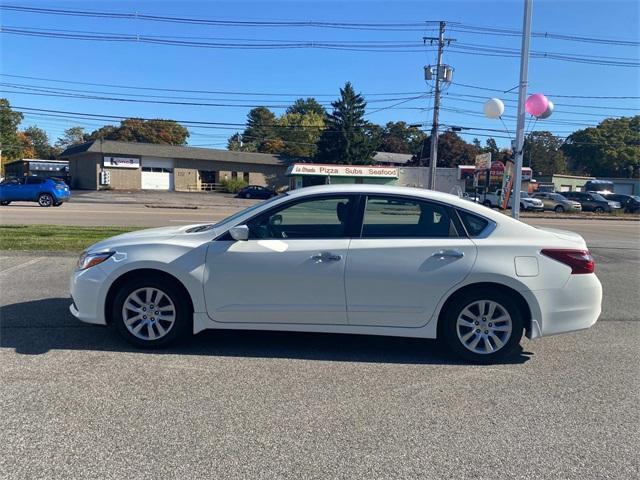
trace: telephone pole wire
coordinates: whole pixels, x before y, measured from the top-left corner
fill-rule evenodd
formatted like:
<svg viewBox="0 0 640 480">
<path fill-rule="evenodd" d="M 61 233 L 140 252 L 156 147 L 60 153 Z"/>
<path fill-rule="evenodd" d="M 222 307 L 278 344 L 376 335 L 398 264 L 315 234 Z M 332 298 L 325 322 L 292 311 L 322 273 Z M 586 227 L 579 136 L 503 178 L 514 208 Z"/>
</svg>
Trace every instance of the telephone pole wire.
<svg viewBox="0 0 640 480">
<path fill-rule="evenodd" d="M 435 190 L 438 147 L 439 111 L 440 105 L 441 81 L 451 82 L 453 69 L 447 65 L 442 65 L 442 56 L 445 45 L 449 45 L 455 39 L 445 38 L 445 32 L 446 22 L 440 20 L 439 25 L 439 35 L 437 38 L 433 37 L 423 37 L 424 42 L 430 41 L 431 45 L 436 41 L 438 45 L 437 64 L 435 67 L 435 81 L 433 119 L 431 133 L 430 154 L 429 189 Z M 433 72 L 430 65 L 425 68 L 425 77 L 429 80 L 432 78 Z"/>
</svg>

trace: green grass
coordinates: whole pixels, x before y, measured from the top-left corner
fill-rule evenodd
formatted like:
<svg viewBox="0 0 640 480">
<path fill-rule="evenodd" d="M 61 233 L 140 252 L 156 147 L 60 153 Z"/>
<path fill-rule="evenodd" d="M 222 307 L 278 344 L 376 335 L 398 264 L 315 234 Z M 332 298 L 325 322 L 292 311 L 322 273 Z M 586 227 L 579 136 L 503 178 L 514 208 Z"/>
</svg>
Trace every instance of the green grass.
<svg viewBox="0 0 640 480">
<path fill-rule="evenodd" d="M 138 229 L 134 227 L 87 227 L 40 225 L 1 225 L 0 230 L 0 250 L 34 250 L 79 252 L 90 245 L 103 239 Z"/>
</svg>

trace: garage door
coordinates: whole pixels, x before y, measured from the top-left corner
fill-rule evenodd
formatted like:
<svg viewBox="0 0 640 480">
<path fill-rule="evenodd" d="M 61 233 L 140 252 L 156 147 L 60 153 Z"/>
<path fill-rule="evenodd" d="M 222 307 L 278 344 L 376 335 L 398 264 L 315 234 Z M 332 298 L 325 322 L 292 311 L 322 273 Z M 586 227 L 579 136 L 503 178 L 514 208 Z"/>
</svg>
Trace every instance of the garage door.
<svg viewBox="0 0 640 480">
<path fill-rule="evenodd" d="M 173 190 L 173 159 L 148 159 L 142 158 L 141 179 L 141 188 L 151 190 Z"/>
</svg>

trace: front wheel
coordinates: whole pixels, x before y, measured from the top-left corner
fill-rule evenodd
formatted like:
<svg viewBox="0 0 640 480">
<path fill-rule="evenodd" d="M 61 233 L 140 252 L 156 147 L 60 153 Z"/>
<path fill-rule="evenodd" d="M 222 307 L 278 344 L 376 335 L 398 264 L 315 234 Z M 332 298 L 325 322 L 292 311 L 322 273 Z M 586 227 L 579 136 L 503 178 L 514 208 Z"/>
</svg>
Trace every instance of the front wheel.
<svg viewBox="0 0 640 480">
<path fill-rule="evenodd" d="M 165 346 L 186 335 L 190 324 L 190 308 L 185 296 L 174 283 L 162 278 L 155 279 L 135 278 L 125 283 L 115 296 L 112 311 L 112 321 L 119 333 L 129 342 L 139 347 L 150 348 Z"/>
<path fill-rule="evenodd" d="M 594 213 L 604 213 L 604 209 L 601 207 L 598 207 L 594 208 Z"/>
<path fill-rule="evenodd" d="M 453 352 L 466 360 L 476 363 L 491 363 L 502 359 L 510 355 L 518 345 L 523 333 L 523 318 L 518 305 L 508 296 L 502 293 L 487 290 L 470 292 L 460 295 L 452 301 L 445 313 L 444 323 L 442 331 L 446 342 Z"/>
<path fill-rule="evenodd" d="M 557 213 L 564 213 L 565 210 L 563 206 L 561 205 L 557 205 L 554 210 Z"/>
<path fill-rule="evenodd" d="M 48 207 L 52 206 L 54 202 L 53 198 L 50 194 L 44 193 L 45 194 L 41 194 L 38 198 L 38 204 L 42 207 Z"/>
</svg>

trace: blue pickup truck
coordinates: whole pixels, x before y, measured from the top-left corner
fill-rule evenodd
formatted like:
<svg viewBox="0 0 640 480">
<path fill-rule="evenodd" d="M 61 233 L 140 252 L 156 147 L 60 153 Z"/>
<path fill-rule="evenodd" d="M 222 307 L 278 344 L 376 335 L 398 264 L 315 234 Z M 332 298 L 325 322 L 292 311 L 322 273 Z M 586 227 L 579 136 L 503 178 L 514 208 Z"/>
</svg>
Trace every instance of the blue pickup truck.
<svg viewBox="0 0 640 480">
<path fill-rule="evenodd" d="M 7 179 L 0 183 L 0 205 L 8 205 L 14 201 L 30 201 L 37 202 L 41 207 L 59 206 L 70 198 L 70 192 L 69 188 L 62 180 L 55 178 L 48 178 L 33 176 Z"/>
</svg>

